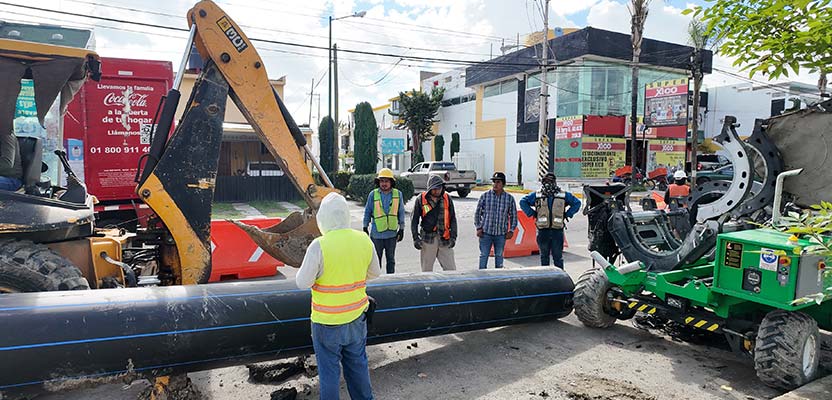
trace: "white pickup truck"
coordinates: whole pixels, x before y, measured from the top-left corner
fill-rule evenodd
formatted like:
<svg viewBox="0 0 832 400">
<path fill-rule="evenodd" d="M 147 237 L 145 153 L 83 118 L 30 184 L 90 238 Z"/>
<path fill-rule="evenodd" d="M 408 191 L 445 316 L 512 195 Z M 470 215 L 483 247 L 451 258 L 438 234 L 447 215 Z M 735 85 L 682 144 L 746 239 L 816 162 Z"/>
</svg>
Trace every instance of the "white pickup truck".
<svg viewBox="0 0 832 400">
<path fill-rule="evenodd" d="M 440 176 L 445 182 L 445 189 L 449 192 L 456 192 L 460 198 L 465 198 L 470 192 L 472 187 L 476 186 L 476 171 L 469 171 L 457 170 L 453 162 L 436 161 L 434 162 L 425 162 L 417 164 L 408 171 L 401 175 L 408 178 L 413 182 L 414 188 L 418 191 L 423 191 L 427 189 L 427 182 L 431 176 Z"/>
</svg>

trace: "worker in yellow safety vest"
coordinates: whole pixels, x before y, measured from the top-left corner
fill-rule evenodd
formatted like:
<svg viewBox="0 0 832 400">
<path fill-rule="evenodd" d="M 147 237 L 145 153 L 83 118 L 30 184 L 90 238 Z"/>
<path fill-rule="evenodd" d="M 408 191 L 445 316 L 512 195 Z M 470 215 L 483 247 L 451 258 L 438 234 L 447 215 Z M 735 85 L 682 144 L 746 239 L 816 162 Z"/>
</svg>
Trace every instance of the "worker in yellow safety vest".
<svg viewBox="0 0 832 400">
<path fill-rule="evenodd" d="M 317 214 L 317 223 L 323 235 L 310 243 L 296 278 L 298 288 L 312 288 L 311 316 L 313 345 L 317 361 L 320 386 L 320 399 L 338 399 L 341 368 L 343 364 L 344 376 L 351 399 L 373 400 L 366 350 L 367 324 L 367 311 L 370 301 L 365 289 L 367 280 L 378 277 L 381 273 L 378 259 L 374 254 L 372 242 L 361 232 L 350 228 L 350 211 L 344 196 L 331 192 L 322 201 Z"/>
<path fill-rule="evenodd" d="M 363 223 L 363 229 L 371 238 L 380 262 L 383 254 L 386 254 L 386 270 L 389 275 L 395 272 L 395 252 L 397 244 L 404 238 L 405 212 L 401 191 L 395 188 L 396 180 L 392 170 L 388 168 L 382 168 L 375 179 L 376 188 L 369 193 L 365 207 Z"/>
</svg>

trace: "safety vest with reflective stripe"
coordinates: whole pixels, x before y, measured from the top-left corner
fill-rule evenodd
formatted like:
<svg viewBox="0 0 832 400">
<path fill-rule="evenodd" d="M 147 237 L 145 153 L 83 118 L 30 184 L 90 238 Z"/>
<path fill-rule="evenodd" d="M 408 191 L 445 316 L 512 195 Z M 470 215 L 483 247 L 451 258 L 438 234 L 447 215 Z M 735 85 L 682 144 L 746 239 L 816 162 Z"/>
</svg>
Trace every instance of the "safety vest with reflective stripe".
<svg viewBox="0 0 832 400">
<path fill-rule="evenodd" d="M 543 191 L 537 191 L 535 200 L 536 224 L 538 229 L 564 229 L 565 205 L 565 192 L 558 191 L 553 197 L 553 202 L 551 210 L 548 205 L 548 198 Z"/>
<path fill-rule="evenodd" d="M 374 189 L 373 193 L 374 205 L 373 215 L 375 227 L 377 232 L 383 232 L 389 230 L 398 231 L 398 212 L 400 197 L 398 189 L 392 189 L 392 200 L 389 208 L 389 212 L 385 213 L 383 209 L 381 198 L 381 193 L 380 189 Z"/>
<path fill-rule="evenodd" d="M 323 272 L 316 280 L 312 288 L 312 303 L 311 320 L 316 323 L 328 325 L 342 325 L 352 322 L 364 312 L 368 304 L 368 299 L 365 288 L 368 267 L 374 254 L 373 245 L 369 238 L 361 232 L 350 229 L 342 229 L 328 232 L 318 239 L 321 249 L 323 261 Z"/>
<path fill-rule="evenodd" d="M 450 212 L 449 197 L 447 193 L 443 193 L 444 227 L 444 231 L 442 236 L 445 240 L 449 240 L 451 238 L 450 227 Z M 425 217 L 433 208 L 427 198 L 428 194 L 429 193 L 425 192 L 421 194 L 422 213 L 422 217 Z M 433 230 L 436 231 L 436 225 Z"/>
</svg>

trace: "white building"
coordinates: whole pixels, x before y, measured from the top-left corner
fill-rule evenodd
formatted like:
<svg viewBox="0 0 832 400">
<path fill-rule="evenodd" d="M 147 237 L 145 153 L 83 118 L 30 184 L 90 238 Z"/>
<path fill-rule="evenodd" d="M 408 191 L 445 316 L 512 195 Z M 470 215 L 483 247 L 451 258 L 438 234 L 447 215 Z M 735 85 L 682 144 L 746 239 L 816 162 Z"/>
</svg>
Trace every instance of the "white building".
<svg viewBox="0 0 832 400">
<path fill-rule="evenodd" d="M 705 138 L 712 138 L 720 134 L 725 116 L 728 115 L 736 117 L 740 127 L 737 132 L 742 136 L 751 136 L 755 119 L 762 119 L 781 114 L 785 110 L 806 108 L 807 105 L 820 101 L 817 86 L 798 82 L 788 82 L 776 84 L 769 84 L 743 83 L 709 88 L 702 90 L 707 92 L 708 103 L 704 119 L 704 126 Z"/>
</svg>

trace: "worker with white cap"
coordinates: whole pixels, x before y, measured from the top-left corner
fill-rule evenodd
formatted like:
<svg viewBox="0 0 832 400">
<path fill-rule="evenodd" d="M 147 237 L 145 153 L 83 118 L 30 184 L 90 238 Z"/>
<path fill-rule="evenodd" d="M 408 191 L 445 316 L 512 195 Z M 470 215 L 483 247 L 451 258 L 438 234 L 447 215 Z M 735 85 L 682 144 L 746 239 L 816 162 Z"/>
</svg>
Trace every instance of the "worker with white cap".
<svg viewBox="0 0 832 400">
<path fill-rule="evenodd" d="M 664 200 L 666 204 L 684 205 L 688 196 L 690 195 L 690 186 L 686 185 L 687 176 L 684 170 L 677 170 L 674 174 L 674 182 L 668 186 L 668 188 L 664 196 Z"/>
</svg>

